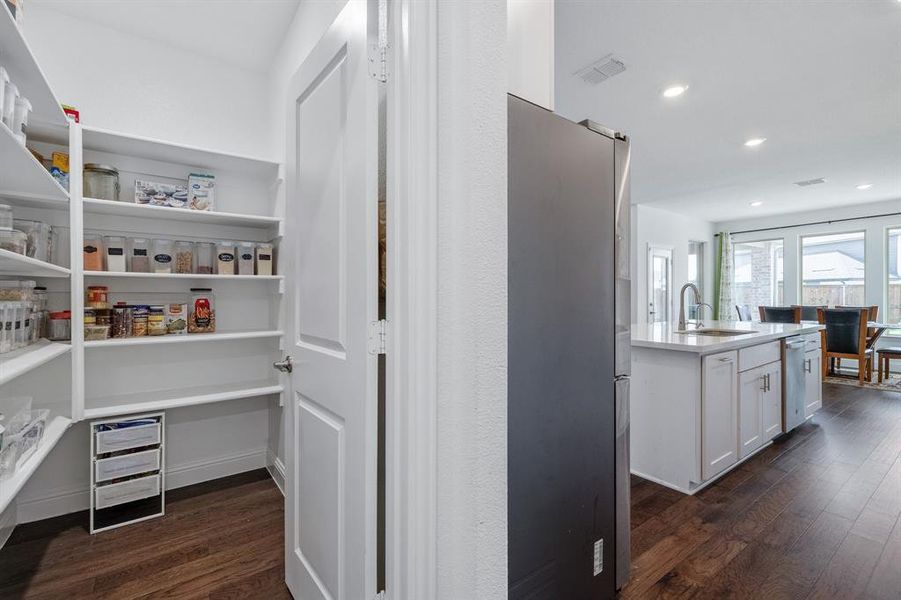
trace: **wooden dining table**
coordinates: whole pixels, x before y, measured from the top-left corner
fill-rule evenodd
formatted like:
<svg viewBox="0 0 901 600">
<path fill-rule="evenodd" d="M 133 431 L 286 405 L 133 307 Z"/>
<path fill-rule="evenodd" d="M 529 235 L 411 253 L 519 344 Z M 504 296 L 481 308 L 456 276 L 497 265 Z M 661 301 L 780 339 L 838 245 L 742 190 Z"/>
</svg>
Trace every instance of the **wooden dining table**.
<svg viewBox="0 0 901 600">
<path fill-rule="evenodd" d="M 874 330 L 874 334 L 867 339 L 867 349 L 873 348 L 880 337 L 885 334 L 888 330 L 893 329 L 901 330 L 901 323 L 889 323 L 877 321 L 867 321 L 867 328 Z M 816 321 L 801 321 L 801 323 L 808 324 L 818 323 Z"/>
</svg>

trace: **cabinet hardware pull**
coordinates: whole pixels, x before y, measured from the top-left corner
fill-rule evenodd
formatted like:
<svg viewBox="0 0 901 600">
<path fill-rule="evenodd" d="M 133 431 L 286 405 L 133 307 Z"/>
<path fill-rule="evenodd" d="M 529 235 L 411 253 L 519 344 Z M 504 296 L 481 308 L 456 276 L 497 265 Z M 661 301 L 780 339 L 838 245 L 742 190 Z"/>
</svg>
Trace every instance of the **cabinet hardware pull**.
<svg viewBox="0 0 901 600">
<path fill-rule="evenodd" d="M 729 357 L 724 357 L 717 359 L 721 362 L 726 363 L 732 362 L 733 359 Z"/>
</svg>

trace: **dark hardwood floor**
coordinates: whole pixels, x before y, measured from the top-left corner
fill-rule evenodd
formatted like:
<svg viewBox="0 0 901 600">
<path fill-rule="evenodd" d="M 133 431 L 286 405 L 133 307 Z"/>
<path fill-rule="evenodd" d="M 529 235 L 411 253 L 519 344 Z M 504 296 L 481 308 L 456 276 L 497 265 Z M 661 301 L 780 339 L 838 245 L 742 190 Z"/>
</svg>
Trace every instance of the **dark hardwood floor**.
<svg viewBox="0 0 901 600">
<path fill-rule="evenodd" d="M 79 513 L 19 526 L 0 553 L 0 599 L 28 598 L 49 600 L 167 598 L 223 600 L 228 599 L 291 599 L 283 580 L 283 497 L 264 469 L 168 492 L 165 517 L 90 536 L 87 531 L 87 513 Z"/>
<path fill-rule="evenodd" d="M 634 477 L 632 491 L 632 577 L 621 598 L 778 599 L 901 599 L 901 394 L 827 383 L 824 389 L 824 407 L 815 417 L 695 496 L 687 496 Z"/>
</svg>

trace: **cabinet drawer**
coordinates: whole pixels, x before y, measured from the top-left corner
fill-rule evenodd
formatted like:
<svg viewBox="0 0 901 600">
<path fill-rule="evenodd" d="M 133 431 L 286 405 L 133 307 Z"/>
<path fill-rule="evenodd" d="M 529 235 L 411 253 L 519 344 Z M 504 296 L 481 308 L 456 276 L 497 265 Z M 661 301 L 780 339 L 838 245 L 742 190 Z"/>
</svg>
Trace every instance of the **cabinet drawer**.
<svg viewBox="0 0 901 600">
<path fill-rule="evenodd" d="M 139 452 L 97 460 L 95 464 L 95 482 L 101 482 L 121 477 L 160 470 L 160 452 L 158 448 L 146 451 Z"/>
<path fill-rule="evenodd" d="M 738 357 L 739 371 L 745 371 L 773 362 L 781 360 L 781 341 L 776 341 L 740 349 L 738 350 Z"/>
<path fill-rule="evenodd" d="M 821 345 L 821 334 L 818 332 L 810 334 L 806 334 L 802 336 L 804 340 L 805 344 L 805 352 L 813 351 L 819 349 Z"/>
<path fill-rule="evenodd" d="M 161 435 L 160 423 L 152 423 L 150 424 L 96 432 L 95 453 L 100 454 L 159 444 Z"/>
<path fill-rule="evenodd" d="M 158 473 L 150 476 L 131 480 L 125 482 L 97 487 L 95 491 L 95 508 L 100 509 L 159 495 L 161 488 L 161 477 Z"/>
</svg>

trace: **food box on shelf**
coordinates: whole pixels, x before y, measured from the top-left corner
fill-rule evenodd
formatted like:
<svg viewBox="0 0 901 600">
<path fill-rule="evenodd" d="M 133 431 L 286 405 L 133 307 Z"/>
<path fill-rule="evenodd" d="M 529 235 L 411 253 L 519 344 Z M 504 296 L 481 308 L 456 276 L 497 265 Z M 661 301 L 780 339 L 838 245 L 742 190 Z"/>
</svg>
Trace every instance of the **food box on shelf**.
<svg viewBox="0 0 901 600">
<path fill-rule="evenodd" d="M 178 208 L 186 208 L 188 201 L 188 193 L 186 185 L 170 184 L 141 180 L 135 180 L 135 203 L 140 204 L 149 204 L 157 206 L 164 206 Z"/>
<path fill-rule="evenodd" d="M 167 333 L 176 335 L 187 334 L 187 304 L 180 304 L 176 303 L 165 305 L 165 321 Z"/>
<path fill-rule="evenodd" d="M 213 175 L 192 173 L 188 177 L 188 207 L 193 210 L 209 211 L 213 210 L 214 204 L 215 181 Z"/>
</svg>

